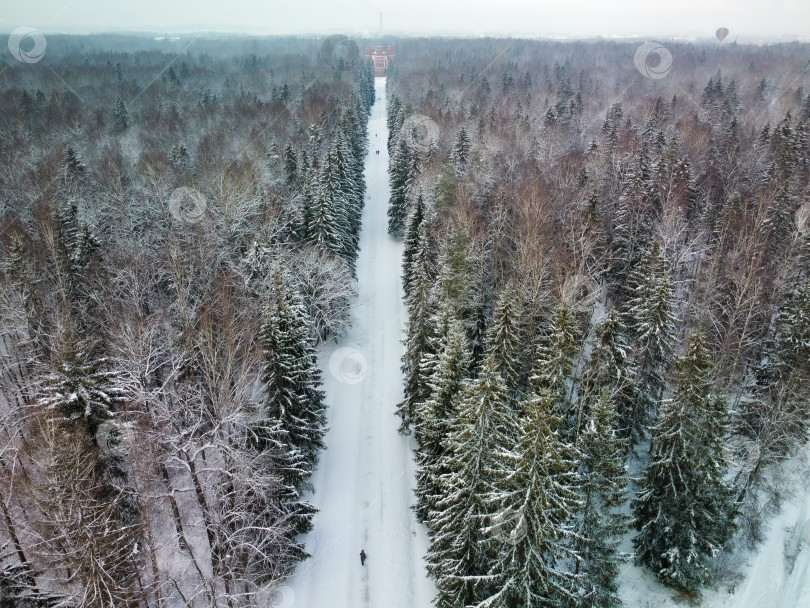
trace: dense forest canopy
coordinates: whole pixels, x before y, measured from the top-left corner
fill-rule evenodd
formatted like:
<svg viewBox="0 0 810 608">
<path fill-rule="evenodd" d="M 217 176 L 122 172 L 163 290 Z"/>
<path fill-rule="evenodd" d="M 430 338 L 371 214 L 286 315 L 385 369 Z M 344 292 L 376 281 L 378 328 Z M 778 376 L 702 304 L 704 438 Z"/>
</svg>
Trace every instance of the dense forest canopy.
<svg viewBox="0 0 810 608">
<path fill-rule="evenodd" d="M 314 509 L 303 496 L 322 447 L 326 425 L 316 350 L 320 342 L 342 333 L 354 293 L 353 274 L 365 187 L 362 174 L 368 113 L 374 98 L 372 67 L 364 62 L 325 61 L 316 40 L 152 40 L 136 37 L 54 37 L 49 40 L 47 60 L 31 64 L 6 62 L 0 94 L 0 247 L 3 253 L 0 317 L 3 549 L 0 591 L 5 606 L 246 605 L 284 579 L 307 554 L 299 535 L 310 529 Z"/>
<path fill-rule="evenodd" d="M 759 46 L 591 41 L 574 43 L 492 40 L 402 40 L 387 80 L 390 169 L 389 233 L 404 240 L 403 277 L 410 315 L 404 360 L 405 397 L 400 406 L 403 432 L 414 432 L 419 443 L 416 516 L 427 525 L 432 544 L 427 566 L 438 587 L 437 607 L 616 606 L 620 540 L 632 529 L 635 562 L 648 568 L 666 585 L 696 598 L 704 585 L 733 580 L 717 557 L 760 542 L 765 521 L 786 491 L 777 466 L 807 442 L 810 347 L 808 254 L 810 71 L 806 44 Z"/>
<path fill-rule="evenodd" d="M 609 607 L 620 605 L 618 571 L 628 557 L 692 602 L 710 585 L 734 588 L 734 556 L 761 543 L 767 521 L 790 491 L 781 466 L 808 443 L 810 365 L 810 46 L 796 43 L 765 45 L 494 39 L 403 38 L 379 41 L 397 48 L 386 78 L 390 198 L 386 204 L 389 236 L 403 241 L 402 285 L 407 305 L 400 432 L 413 435 L 416 481 L 413 511 L 430 536 L 426 563 L 440 608 Z M 308 555 L 304 535 L 312 529 L 311 476 L 323 454 L 328 423 L 318 355 L 326 343 L 345 334 L 355 300 L 370 113 L 375 100 L 374 69 L 350 39 L 155 36 L 53 36 L 42 62 L 0 59 L 0 603 L 5 606 L 249 606 L 262 604 Z M 618 550 L 632 539 L 633 556 Z"/>
</svg>

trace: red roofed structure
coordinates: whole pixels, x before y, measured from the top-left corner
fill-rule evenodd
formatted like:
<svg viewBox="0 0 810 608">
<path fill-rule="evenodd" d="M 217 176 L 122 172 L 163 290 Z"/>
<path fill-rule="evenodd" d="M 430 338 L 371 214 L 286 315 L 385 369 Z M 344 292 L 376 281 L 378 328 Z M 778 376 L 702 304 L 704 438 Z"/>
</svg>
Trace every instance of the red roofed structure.
<svg viewBox="0 0 810 608">
<path fill-rule="evenodd" d="M 381 46 L 377 46 L 376 48 L 366 47 L 365 56 L 373 61 L 375 70 L 375 76 L 385 76 L 387 67 L 394 57 L 393 47 L 388 45 L 385 49 Z"/>
</svg>

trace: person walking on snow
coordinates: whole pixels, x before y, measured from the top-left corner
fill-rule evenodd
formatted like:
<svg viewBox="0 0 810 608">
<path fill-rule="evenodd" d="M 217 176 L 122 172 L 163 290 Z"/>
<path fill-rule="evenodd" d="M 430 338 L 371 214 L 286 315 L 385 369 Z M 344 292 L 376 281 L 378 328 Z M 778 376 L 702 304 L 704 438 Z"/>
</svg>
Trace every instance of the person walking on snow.
<svg viewBox="0 0 810 608">
<path fill-rule="evenodd" d="M 360 556 L 361 562 L 361 564 L 363 567 L 367 556 L 366 555 L 364 551 L 364 550 L 361 549 Z"/>
</svg>

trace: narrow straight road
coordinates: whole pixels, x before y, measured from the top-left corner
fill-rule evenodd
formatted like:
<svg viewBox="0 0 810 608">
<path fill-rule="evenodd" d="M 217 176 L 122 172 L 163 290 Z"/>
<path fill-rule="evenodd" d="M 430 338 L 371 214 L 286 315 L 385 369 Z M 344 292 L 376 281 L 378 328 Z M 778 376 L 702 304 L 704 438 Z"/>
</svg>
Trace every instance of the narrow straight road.
<svg viewBox="0 0 810 608">
<path fill-rule="evenodd" d="M 387 206 L 389 198 L 385 78 L 375 78 L 376 99 L 369 123 L 369 153 L 364 164 L 367 193 L 363 214 L 357 270 L 359 297 L 352 314 L 352 329 L 338 345 L 328 345 L 321 357 L 330 429 L 325 439 L 327 447 L 312 478 L 315 491 L 310 500 L 320 510 L 313 519 L 314 529 L 304 540 L 311 558 L 300 564 L 288 583 L 292 591 L 279 600 L 279 608 L 429 608 L 436 589 L 425 573 L 423 558 L 429 545 L 424 527 L 417 523 L 409 506 L 413 503 L 414 468 L 410 441 L 397 433 L 399 419 L 394 412 L 402 397 L 401 359 L 404 349 L 402 341 L 406 312 L 402 299 L 401 270 L 402 244 L 387 235 Z M 367 554 L 366 566 L 361 566 L 359 554 L 362 548 Z"/>
</svg>

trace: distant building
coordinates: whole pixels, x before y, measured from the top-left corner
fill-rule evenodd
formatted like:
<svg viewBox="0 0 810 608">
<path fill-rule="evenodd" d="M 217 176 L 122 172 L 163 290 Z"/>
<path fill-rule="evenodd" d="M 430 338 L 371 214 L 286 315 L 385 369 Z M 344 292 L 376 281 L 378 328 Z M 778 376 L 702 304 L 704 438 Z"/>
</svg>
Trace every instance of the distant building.
<svg viewBox="0 0 810 608">
<path fill-rule="evenodd" d="M 387 67 L 394 57 L 393 47 L 388 45 L 385 49 L 381 46 L 377 46 L 376 48 L 366 47 L 365 56 L 373 61 L 375 70 L 375 76 L 385 76 Z"/>
</svg>

